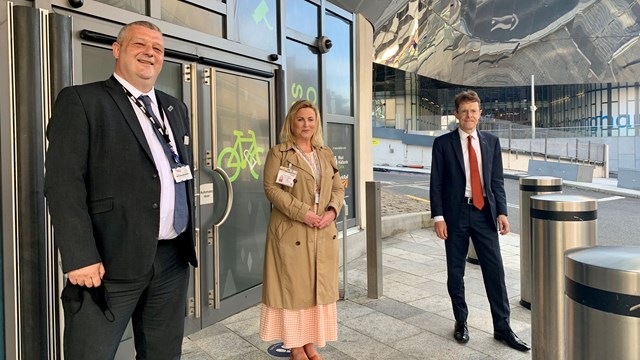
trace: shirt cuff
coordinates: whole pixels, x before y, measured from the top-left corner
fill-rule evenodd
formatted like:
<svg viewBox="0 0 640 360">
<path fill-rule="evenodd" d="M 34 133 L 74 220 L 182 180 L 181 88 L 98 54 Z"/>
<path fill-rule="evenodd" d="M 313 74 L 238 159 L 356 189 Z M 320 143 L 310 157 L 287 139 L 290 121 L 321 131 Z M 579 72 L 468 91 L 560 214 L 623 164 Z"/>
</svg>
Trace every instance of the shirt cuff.
<svg viewBox="0 0 640 360">
<path fill-rule="evenodd" d="M 436 216 L 433 218 L 435 223 L 436 222 L 444 221 L 444 216 Z"/>
</svg>

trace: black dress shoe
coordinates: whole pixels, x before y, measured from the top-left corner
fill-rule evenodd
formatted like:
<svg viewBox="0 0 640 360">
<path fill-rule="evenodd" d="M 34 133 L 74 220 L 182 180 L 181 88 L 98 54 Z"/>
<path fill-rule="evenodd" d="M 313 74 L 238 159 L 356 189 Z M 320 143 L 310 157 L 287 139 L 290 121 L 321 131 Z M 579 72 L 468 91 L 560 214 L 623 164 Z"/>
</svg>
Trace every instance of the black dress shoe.
<svg viewBox="0 0 640 360">
<path fill-rule="evenodd" d="M 494 332 L 494 338 L 505 343 L 510 347 L 519 351 L 530 351 L 530 346 L 520 339 L 518 337 L 513 331 L 509 329 L 510 330 L 500 330 L 502 331 L 496 330 Z"/>
<path fill-rule="evenodd" d="M 467 343 L 469 340 L 469 334 L 466 322 L 458 321 L 456 321 L 454 331 L 454 337 L 457 342 L 462 343 Z"/>
</svg>

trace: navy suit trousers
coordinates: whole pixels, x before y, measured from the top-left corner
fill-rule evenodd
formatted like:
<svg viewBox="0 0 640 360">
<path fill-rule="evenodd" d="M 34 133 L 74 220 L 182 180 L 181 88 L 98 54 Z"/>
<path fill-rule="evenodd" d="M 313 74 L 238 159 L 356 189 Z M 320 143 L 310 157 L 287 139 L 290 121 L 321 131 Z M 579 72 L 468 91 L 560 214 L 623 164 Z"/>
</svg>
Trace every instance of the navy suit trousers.
<svg viewBox="0 0 640 360">
<path fill-rule="evenodd" d="M 510 307 L 505 282 L 505 275 L 500 250 L 498 233 L 491 226 L 497 219 L 493 219 L 488 205 L 484 206 L 482 210 L 478 210 L 472 205 L 460 202 L 459 207 L 460 220 L 458 224 L 447 223 L 448 237 L 445 241 L 448 280 L 447 285 L 448 291 L 451 298 L 454 316 L 456 321 L 467 321 L 469 309 L 465 300 L 464 276 L 470 237 L 472 239 L 482 273 L 485 288 L 490 305 L 493 321 L 494 330 L 509 330 Z"/>
</svg>

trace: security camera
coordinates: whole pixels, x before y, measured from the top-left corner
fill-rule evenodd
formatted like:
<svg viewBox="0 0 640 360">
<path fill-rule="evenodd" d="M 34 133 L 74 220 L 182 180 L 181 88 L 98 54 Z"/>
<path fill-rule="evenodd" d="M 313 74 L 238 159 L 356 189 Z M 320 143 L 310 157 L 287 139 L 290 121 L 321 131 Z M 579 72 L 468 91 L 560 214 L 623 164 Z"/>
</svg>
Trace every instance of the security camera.
<svg viewBox="0 0 640 360">
<path fill-rule="evenodd" d="M 317 39 L 317 46 L 320 52 L 323 53 L 328 53 L 332 46 L 332 42 L 329 38 L 325 36 L 322 36 Z"/>
</svg>

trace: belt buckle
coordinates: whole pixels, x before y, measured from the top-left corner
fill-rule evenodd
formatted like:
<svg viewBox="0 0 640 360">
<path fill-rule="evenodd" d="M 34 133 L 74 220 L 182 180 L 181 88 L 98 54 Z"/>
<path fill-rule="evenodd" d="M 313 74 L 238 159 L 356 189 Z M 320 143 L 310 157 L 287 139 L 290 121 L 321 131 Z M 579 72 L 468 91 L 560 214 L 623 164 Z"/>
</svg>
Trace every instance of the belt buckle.
<svg viewBox="0 0 640 360">
<path fill-rule="evenodd" d="M 467 201 L 465 201 L 467 205 L 469 205 L 473 204 L 473 198 L 471 197 L 466 197 L 465 200 Z"/>
</svg>

